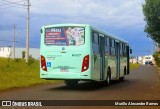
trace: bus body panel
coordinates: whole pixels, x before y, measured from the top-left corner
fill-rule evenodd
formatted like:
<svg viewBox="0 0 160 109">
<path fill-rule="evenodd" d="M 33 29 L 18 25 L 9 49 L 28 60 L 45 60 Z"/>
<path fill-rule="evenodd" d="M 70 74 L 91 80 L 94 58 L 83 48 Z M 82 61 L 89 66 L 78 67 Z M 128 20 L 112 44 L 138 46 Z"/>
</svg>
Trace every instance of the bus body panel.
<svg viewBox="0 0 160 109">
<path fill-rule="evenodd" d="M 114 79 L 115 79 L 117 75 L 116 70 L 116 58 L 114 56 L 110 56 L 109 62 L 110 64 L 109 65 L 111 69 L 111 78 Z"/>
</svg>

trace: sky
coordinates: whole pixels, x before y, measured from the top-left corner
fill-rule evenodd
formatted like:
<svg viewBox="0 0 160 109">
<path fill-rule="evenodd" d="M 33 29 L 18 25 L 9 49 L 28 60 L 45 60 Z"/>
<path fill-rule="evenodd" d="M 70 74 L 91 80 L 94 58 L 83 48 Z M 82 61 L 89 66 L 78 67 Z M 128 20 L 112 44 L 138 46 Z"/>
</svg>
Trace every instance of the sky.
<svg viewBox="0 0 160 109">
<path fill-rule="evenodd" d="M 153 42 L 150 38 L 146 37 L 147 35 L 144 30 L 146 23 L 144 19 L 142 8 L 142 3 L 143 5 L 145 0 L 30 0 L 31 5 L 30 8 L 30 48 L 40 48 L 40 30 L 42 26 L 47 25 L 63 23 L 89 24 L 105 31 L 112 34 L 124 39 L 128 41 L 133 51 L 133 56 L 138 56 L 147 55 L 153 53 L 154 47 Z M 13 25 L 16 25 L 16 47 L 25 47 L 26 31 L 26 21 L 27 11 L 26 6 L 27 0 L 0 0 L 0 46 L 12 46 L 13 36 Z"/>
</svg>

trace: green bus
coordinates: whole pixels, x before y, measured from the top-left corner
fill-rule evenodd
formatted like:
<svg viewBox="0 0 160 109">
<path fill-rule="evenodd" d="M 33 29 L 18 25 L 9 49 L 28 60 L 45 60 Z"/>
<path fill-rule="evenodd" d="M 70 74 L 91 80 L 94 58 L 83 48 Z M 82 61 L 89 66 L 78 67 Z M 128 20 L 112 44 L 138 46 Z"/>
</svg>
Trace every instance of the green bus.
<svg viewBox="0 0 160 109">
<path fill-rule="evenodd" d="M 110 84 L 110 80 L 117 79 L 123 80 L 125 76 L 129 74 L 129 43 L 126 41 L 120 38 L 98 29 L 90 25 L 86 24 L 56 24 L 54 25 L 43 26 L 41 29 L 41 34 L 40 53 L 41 57 L 40 61 L 40 78 L 47 80 L 64 80 L 66 85 L 72 87 L 77 86 L 79 81 L 105 81 L 106 84 Z"/>
</svg>

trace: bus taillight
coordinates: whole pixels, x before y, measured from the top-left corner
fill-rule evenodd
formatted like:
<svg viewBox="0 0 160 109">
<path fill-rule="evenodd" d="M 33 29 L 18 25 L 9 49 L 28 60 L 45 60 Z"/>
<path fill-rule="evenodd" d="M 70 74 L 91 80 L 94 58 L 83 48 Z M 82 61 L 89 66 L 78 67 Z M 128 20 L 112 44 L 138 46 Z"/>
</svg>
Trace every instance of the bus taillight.
<svg viewBox="0 0 160 109">
<path fill-rule="evenodd" d="M 89 67 L 89 55 L 86 55 L 83 59 L 82 68 L 81 72 L 82 72 L 86 71 Z"/>
<path fill-rule="evenodd" d="M 45 71 L 47 71 L 46 62 L 45 57 L 41 55 L 41 68 Z"/>
</svg>

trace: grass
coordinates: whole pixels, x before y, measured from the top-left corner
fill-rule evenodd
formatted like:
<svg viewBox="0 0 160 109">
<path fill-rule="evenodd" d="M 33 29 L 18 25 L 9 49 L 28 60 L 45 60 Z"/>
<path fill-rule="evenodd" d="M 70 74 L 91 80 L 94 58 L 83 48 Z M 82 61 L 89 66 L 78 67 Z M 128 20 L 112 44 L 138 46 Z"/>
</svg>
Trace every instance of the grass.
<svg viewBox="0 0 160 109">
<path fill-rule="evenodd" d="M 130 64 L 130 70 L 137 69 L 139 66 L 139 64 Z"/>
<path fill-rule="evenodd" d="M 4 90 L 17 88 L 22 87 L 31 86 L 39 84 L 52 83 L 62 82 L 63 81 L 47 80 L 40 79 L 39 74 L 40 70 L 39 65 L 40 67 L 39 62 L 38 60 L 30 59 L 29 64 L 29 65 L 24 62 L 26 61 L 22 59 L 18 59 L 14 60 L 5 58 L 0 58 L 0 87 L 0 91 Z M 130 64 L 130 68 L 131 70 L 139 67 L 139 65 L 137 64 Z"/>
<path fill-rule="evenodd" d="M 37 60 L 32 59 L 29 61 L 29 65 L 24 62 L 26 61 L 22 59 L 18 59 L 14 60 L 5 58 L 0 58 L 0 89 L 1 90 L 11 89 L 21 87 L 30 86 L 38 84 L 51 83 L 60 82 L 58 81 L 52 80 L 48 81 L 40 79 L 39 74 L 39 61 Z"/>
</svg>

